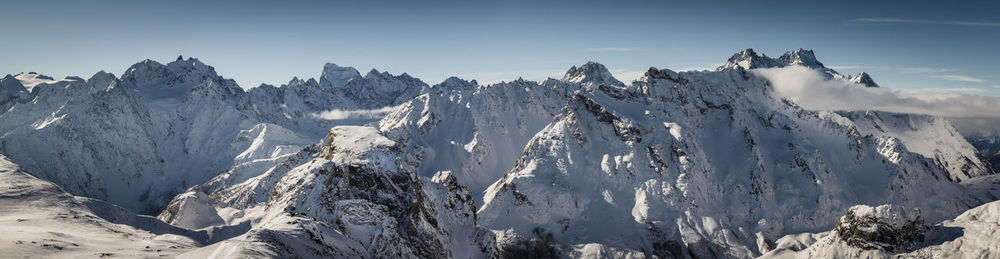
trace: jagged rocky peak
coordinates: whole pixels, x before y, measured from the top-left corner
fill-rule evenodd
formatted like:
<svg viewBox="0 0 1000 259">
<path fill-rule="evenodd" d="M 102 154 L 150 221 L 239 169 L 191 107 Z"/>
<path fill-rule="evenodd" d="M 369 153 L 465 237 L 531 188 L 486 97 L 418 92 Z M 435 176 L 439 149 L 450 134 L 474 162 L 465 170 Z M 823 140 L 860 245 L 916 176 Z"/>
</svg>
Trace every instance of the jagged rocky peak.
<svg viewBox="0 0 1000 259">
<path fill-rule="evenodd" d="M 117 84 L 118 79 L 114 74 L 101 70 L 86 80 L 85 86 L 89 89 L 96 90 L 104 90 L 115 87 Z"/>
<path fill-rule="evenodd" d="M 146 80 L 169 79 L 194 79 L 215 78 L 219 77 L 214 68 L 205 64 L 195 58 L 179 59 L 164 65 L 156 61 L 148 59 L 144 60 L 133 65 L 123 74 L 122 78 L 132 80 Z"/>
<path fill-rule="evenodd" d="M 807 50 L 803 49 L 788 51 L 778 58 L 774 59 L 762 54 L 756 53 L 751 47 L 733 55 L 724 65 L 719 67 L 717 70 L 732 69 L 738 68 L 749 69 L 783 67 L 787 66 L 798 65 L 816 69 L 827 70 L 827 68 L 820 62 L 816 58 L 813 50 Z"/>
<path fill-rule="evenodd" d="M 801 66 L 813 69 L 819 71 L 828 79 L 834 79 L 843 80 L 863 85 L 867 87 L 879 87 L 868 74 L 863 72 L 855 76 L 843 75 L 832 69 L 828 68 L 816 58 L 814 50 L 799 49 L 785 52 L 783 55 L 776 59 L 769 58 L 765 55 L 756 53 L 753 49 L 747 49 L 735 54 L 723 65 L 717 68 L 719 71 L 727 69 L 735 69 L 739 68 L 746 69 L 778 68 L 790 66 Z"/>
<path fill-rule="evenodd" d="M 575 66 L 571 67 L 566 73 L 562 79 L 562 81 L 584 84 L 599 85 L 606 85 L 623 86 L 624 84 L 615 78 L 604 65 L 593 61 L 589 61 L 580 67 Z"/>
<path fill-rule="evenodd" d="M 345 85 L 350 80 L 361 78 L 359 71 L 352 67 L 343 67 L 339 66 L 334 63 L 325 63 L 320 79 L 319 84 L 326 87 L 340 87 Z"/>
<path fill-rule="evenodd" d="M 363 77 L 367 79 L 380 78 L 385 78 L 393 76 L 387 72 L 381 72 L 374 68 L 373 68 Z"/>
<path fill-rule="evenodd" d="M 189 91 L 196 88 L 222 92 L 228 94 L 239 94 L 243 91 L 234 80 L 224 78 L 218 75 L 213 67 L 205 64 L 195 58 L 188 57 L 187 59 L 180 59 L 164 64 L 148 59 L 135 64 L 125 71 L 121 77 L 122 85 L 129 88 L 136 89 L 148 98 L 178 98 L 184 95 Z"/>
<path fill-rule="evenodd" d="M 676 82 L 682 80 L 679 74 L 673 70 L 667 69 L 659 69 L 655 67 L 650 67 L 644 74 L 644 79 L 640 81 L 647 81 L 650 79 L 666 79 L 671 80 Z"/>
<path fill-rule="evenodd" d="M 779 56 L 778 61 L 782 66 L 799 65 L 816 69 L 825 69 L 826 67 L 820 62 L 816 59 L 815 54 L 813 50 L 806 50 L 800 48 L 799 50 L 789 51 L 785 53 L 780 57 Z"/>
<path fill-rule="evenodd" d="M 857 75 L 849 79 L 850 82 L 863 85 L 867 87 L 879 87 L 879 85 L 871 78 L 869 74 L 865 72 L 862 72 Z"/>
<path fill-rule="evenodd" d="M 320 84 L 313 78 L 305 79 L 301 79 L 296 76 L 285 85 L 283 86 L 304 86 L 302 85 L 309 86 L 316 86 Z"/>
<path fill-rule="evenodd" d="M 12 75 L 8 74 L 2 79 L 0 79 L 0 91 L 7 94 L 12 94 L 24 92 L 29 91 L 21 83 L 21 82 Z"/>
<path fill-rule="evenodd" d="M 397 85 L 397 87 L 404 85 L 411 86 L 418 86 L 417 89 L 428 86 L 424 82 L 405 73 L 397 75 L 390 74 L 387 70 L 381 72 L 373 68 L 361 78 L 354 80 L 350 80 L 347 84 L 352 88 L 356 88 L 360 86 L 367 88 L 371 88 L 376 85 L 386 86 L 387 85 Z M 395 88 L 394 86 L 389 88 Z"/>
<path fill-rule="evenodd" d="M 473 88 L 479 84 L 476 80 L 469 81 L 453 76 L 448 78 L 441 83 L 434 86 L 433 89 L 450 90 L 460 90 L 469 89 Z"/>
<path fill-rule="evenodd" d="M 195 58 L 188 57 L 187 59 L 179 59 L 169 63 L 166 65 L 168 69 L 170 69 L 176 73 L 190 73 L 195 72 L 199 74 L 209 75 L 213 77 L 218 77 L 218 76 L 213 67 L 207 65 L 201 62 Z"/>
<path fill-rule="evenodd" d="M 913 244 L 923 241 L 925 232 L 928 228 L 924 222 L 919 210 L 907 210 L 899 206 L 886 204 L 875 207 L 864 205 L 852 206 L 839 220 L 833 232 L 838 239 L 848 245 L 866 250 L 873 250 L 878 249 L 892 252 L 911 248 Z"/>
<path fill-rule="evenodd" d="M 779 67 L 782 66 L 777 61 L 762 54 L 756 53 L 751 47 L 735 54 L 729 58 L 726 64 L 717 68 L 717 70 L 732 69 L 740 68 L 749 69 Z"/>
</svg>

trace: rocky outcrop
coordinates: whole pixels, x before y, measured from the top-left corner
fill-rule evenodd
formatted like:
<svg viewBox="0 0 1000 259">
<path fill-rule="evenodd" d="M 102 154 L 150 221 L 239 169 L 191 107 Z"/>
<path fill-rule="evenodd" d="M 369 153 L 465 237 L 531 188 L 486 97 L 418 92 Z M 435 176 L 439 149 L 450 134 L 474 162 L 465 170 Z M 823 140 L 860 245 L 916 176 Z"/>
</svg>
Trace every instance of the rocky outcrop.
<svg viewBox="0 0 1000 259">
<path fill-rule="evenodd" d="M 872 207 L 864 205 L 859 205 L 850 208 L 838 221 L 834 231 L 837 237 L 848 245 L 866 250 L 879 249 L 891 252 L 906 250 L 910 248 L 915 244 L 924 241 L 924 236 L 928 226 L 924 225 L 924 220 L 920 214 L 919 210 L 908 211 L 898 206 L 890 205 L 881 205 L 877 207 Z"/>
</svg>

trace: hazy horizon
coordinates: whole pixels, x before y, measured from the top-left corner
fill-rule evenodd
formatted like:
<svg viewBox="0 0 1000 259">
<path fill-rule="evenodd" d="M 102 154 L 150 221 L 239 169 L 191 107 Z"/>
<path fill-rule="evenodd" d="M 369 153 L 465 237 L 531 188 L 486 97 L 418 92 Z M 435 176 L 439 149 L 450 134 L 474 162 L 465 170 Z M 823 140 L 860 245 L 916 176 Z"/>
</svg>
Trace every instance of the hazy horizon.
<svg viewBox="0 0 1000 259">
<path fill-rule="evenodd" d="M 880 85 L 904 92 L 947 92 L 1000 97 L 1000 79 L 991 60 L 1000 60 L 1000 52 L 993 50 L 1000 42 L 1000 20 L 994 18 L 999 5 L 993 3 L 961 4 L 933 2 L 914 2 L 903 5 L 887 3 L 839 3 L 804 6 L 790 2 L 752 3 L 680 3 L 629 1 L 618 3 L 590 2 L 571 5 L 552 2 L 444 2 L 422 3 L 383 1 L 376 3 L 297 2 L 280 4 L 261 2 L 188 2 L 155 3 L 123 1 L 82 2 L 36 1 L 6 5 L 7 13 L 0 20 L 17 36 L 0 41 L 0 48 L 9 53 L 0 66 L 2 75 L 31 71 L 59 78 L 70 76 L 87 77 L 101 69 L 119 75 L 129 66 L 146 58 L 168 63 L 179 55 L 196 58 L 216 68 L 220 75 L 236 80 L 245 89 L 265 84 L 282 85 L 294 77 L 305 78 L 318 77 L 324 63 L 331 62 L 365 72 L 373 68 L 395 74 L 408 73 L 432 85 L 452 76 L 488 83 L 524 78 L 534 80 L 561 76 L 569 67 L 591 61 L 602 63 L 624 82 L 636 78 L 650 66 L 676 70 L 713 69 L 734 53 L 750 47 L 771 57 L 799 48 L 814 49 L 820 61 L 846 75 L 868 71 Z"/>
</svg>

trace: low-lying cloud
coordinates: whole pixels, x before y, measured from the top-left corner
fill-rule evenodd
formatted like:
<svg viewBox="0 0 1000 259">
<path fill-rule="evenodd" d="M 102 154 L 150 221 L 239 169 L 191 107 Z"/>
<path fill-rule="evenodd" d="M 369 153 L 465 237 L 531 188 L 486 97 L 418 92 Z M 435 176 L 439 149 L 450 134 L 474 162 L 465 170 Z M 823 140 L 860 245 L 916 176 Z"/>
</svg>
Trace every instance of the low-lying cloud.
<svg viewBox="0 0 1000 259">
<path fill-rule="evenodd" d="M 981 118 L 1000 119 L 1000 112 L 996 109 L 1000 103 L 1000 98 L 983 96 L 952 93 L 901 93 L 885 87 L 871 88 L 841 80 L 829 80 L 821 73 L 805 67 L 796 66 L 782 68 L 758 69 L 754 72 L 768 79 L 778 94 L 795 102 L 804 108 L 814 110 L 877 110 L 902 113 L 926 114 L 960 118 Z"/>
<path fill-rule="evenodd" d="M 380 119 L 397 108 L 399 106 L 391 106 L 377 109 L 365 110 L 343 110 L 335 109 L 311 114 L 313 117 L 325 120 L 334 120 L 357 119 Z"/>
</svg>

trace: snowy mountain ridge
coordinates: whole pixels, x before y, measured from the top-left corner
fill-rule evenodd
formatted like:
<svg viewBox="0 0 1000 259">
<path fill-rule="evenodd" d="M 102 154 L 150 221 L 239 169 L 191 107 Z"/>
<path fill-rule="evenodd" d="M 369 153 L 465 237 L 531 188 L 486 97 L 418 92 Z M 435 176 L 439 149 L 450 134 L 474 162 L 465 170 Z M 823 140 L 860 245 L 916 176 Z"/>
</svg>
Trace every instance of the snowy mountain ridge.
<svg viewBox="0 0 1000 259">
<path fill-rule="evenodd" d="M 749 48 L 735 54 L 723 65 L 716 69 L 719 70 L 741 68 L 745 69 L 772 68 L 791 66 L 802 66 L 822 72 L 828 78 L 834 78 L 862 85 L 866 87 L 878 87 L 878 85 L 866 72 L 862 72 L 855 76 L 843 75 L 827 67 L 817 59 L 813 50 L 805 50 L 803 49 L 788 51 L 778 58 L 774 59 L 758 53 Z"/>
<path fill-rule="evenodd" d="M 841 76 L 818 61 L 812 51 L 797 50 L 775 60 L 746 49 L 716 71 L 679 72 L 651 67 L 642 78 L 627 85 L 614 78 L 605 66 L 592 62 L 570 68 L 562 79 L 518 80 L 489 85 L 452 77 L 432 87 L 406 74 L 394 75 L 374 69 L 363 76 L 356 69 L 327 62 L 318 80 L 295 78 L 280 87 L 267 85 L 245 90 L 194 58 L 163 64 L 148 60 L 132 65 L 121 78 L 102 72 L 88 78 L 41 83 L 27 93 L 8 77 L 0 81 L 23 96 L 3 99 L 12 105 L 0 114 L 0 152 L 10 158 L 9 163 L 74 193 L 107 200 L 130 209 L 160 212 L 156 219 L 145 217 L 141 222 L 170 223 L 174 232 L 147 236 L 157 240 L 171 238 L 183 245 L 163 253 L 183 257 L 316 257 L 501 258 L 524 257 L 749 257 L 798 254 L 842 224 L 845 212 L 893 219 L 893 213 L 866 214 L 863 205 L 892 211 L 920 209 L 920 216 L 928 225 L 954 218 L 972 208 L 997 198 L 1000 181 L 949 122 L 939 117 L 879 112 L 809 111 L 775 95 L 767 80 L 748 70 L 795 65 L 825 71 L 832 79 L 875 84 L 865 72 L 855 77 Z M 946 243 L 919 244 L 914 247 L 878 253 L 886 255 L 950 249 Z M 379 117 L 315 116 L 326 111 L 387 111 Z M 103 205 L 86 207 L 94 215 L 117 210 Z M 22 239 L 75 240 L 34 233 Z M 137 222 L 104 220 L 137 228 Z M 27 254 L 44 254 L 24 246 Z"/>
<path fill-rule="evenodd" d="M 326 110 L 391 105 L 413 96 L 424 87 L 423 83 L 410 77 L 379 73 L 368 78 L 344 78 L 336 73 L 340 69 L 349 77 L 354 68 L 343 68 L 327 65 L 323 72 L 326 89 L 343 89 L 325 95 L 314 79 L 304 82 L 297 80 L 281 88 L 260 87 L 245 91 L 232 80 L 223 78 L 211 67 L 193 58 L 178 59 L 165 65 L 148 59 L 132 66 L 119 78 L 102 71 L 86 80 L 76 78 L 38 83 L 29 94 L 20 90 L 24 84 L 37 82 L 40 75 L 29 78 L 8 76 L 0 82 L 4 86 L 0 127 L 0 152 L 44 179 L 53 181 L 72 193 L 107 200 L 136 211 L 156 214 L 174 195 L 195 184 L 201 183 L 240 164 L 263 158 L 260 153 L 276 157 L 293 153 L 322 136 L 332 125 L 359 124 L 372 120 L 332 121 L 309 116 Z M 361 104 L 351 97 L 350 92 L 374 95 Z M 269 136 L 245 136 L 241 132 L 259 129 Z M 374 97 L 383 93 L 383 87 L 396 96 L 391 99 Z M 330 84 L 348 81 L 354 89 L 348 90 Z M 274 144 L 259 143 L 268 142 L 277 137 Z M 271 148 L 271 150 L 252 150 L 256 148 Z"/>
</svg>

